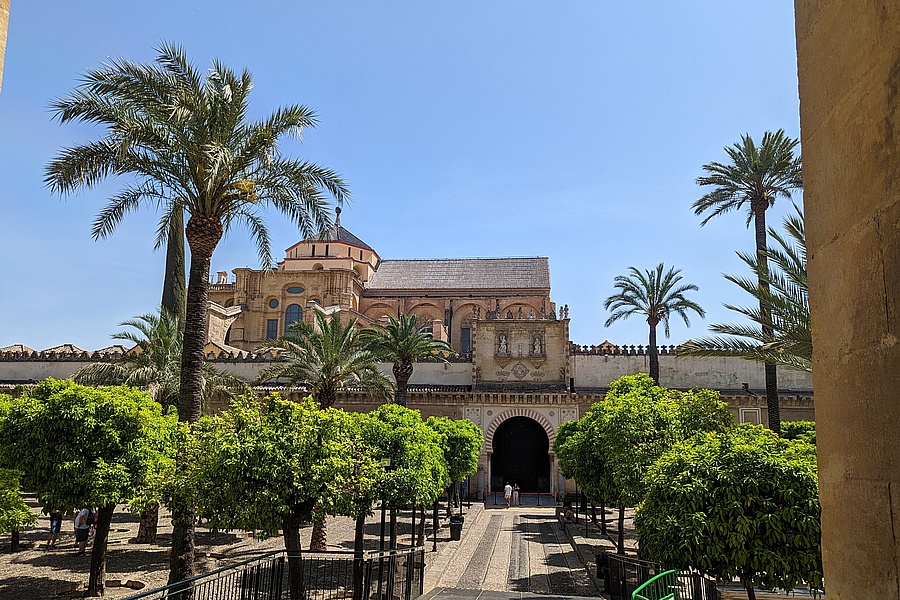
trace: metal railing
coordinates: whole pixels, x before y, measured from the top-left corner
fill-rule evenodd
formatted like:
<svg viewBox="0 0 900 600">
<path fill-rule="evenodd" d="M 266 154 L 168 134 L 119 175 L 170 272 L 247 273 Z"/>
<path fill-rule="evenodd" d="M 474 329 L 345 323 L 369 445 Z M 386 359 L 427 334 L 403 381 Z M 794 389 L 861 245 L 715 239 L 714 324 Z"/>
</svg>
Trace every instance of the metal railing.
<svg viewBox="0 0 900 600">
<path fill-rule="evenodd" d="M 604 580 L 608 592 L 612 600 L 631 600 L 633 592 L 643 584 L 666 571 L 660 564 L 627 556 L 603 553 L 598 556 L 598 577 Z M 698 573 L 689 571 L 676 571 L 674 585 L 678 592 L 677 598 L 684 600 L 719 600 L 720 596 L 715 581 Z"/>
<path fill-rule="evenodd" d="M 284 550 L 266 553 L 217 570 L 160 588 L 129 596 L 126 600 L 331 600 L 339 599 L 366 600 L 412 600 L 423 593 L 424 579 L 424 547 L 382 552 L 367 552 L 359 554 L 349 551 L 290 553 Z"/>
</svg>

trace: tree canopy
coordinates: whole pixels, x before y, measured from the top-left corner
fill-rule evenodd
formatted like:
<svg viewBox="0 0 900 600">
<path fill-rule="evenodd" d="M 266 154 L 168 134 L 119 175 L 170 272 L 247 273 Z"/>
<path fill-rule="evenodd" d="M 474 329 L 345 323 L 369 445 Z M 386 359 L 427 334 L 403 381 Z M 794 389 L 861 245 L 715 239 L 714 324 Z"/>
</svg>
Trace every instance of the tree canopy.
<svg viewBox="0 0 900 600">
<path fill-rule="evenodd" d="M 604 308 L 612 311 L 604 326 L 608 327 L 618 320 L 637 315 L 644 317 L 649 326 L 648 350 L 650 361 L 649 375 L 655 382 L 659 383 L 659 370 L 657 340 L 657 326 L 662 322 L 666 338 L 670 333 L 670 316 L 676 315 L 682 318 L 686 326 L 690 325 L 688 312 L 692 311 L 702 317 L 706 314 L 697 303 L 687 298 L 685 293 L 699 289 L 696 285 L 680 283 L 682 279 L 680 270 L 672 267 L 666 271 L 663 263 L 659 263 L 655 269 L 642 271 L 634 267 L 629 267 L 627 276 L 619 275 L 614 278 L 614 286 L 618 291 L 604 300 Z"/>
<path fill-rule="evenodd" d="M 392 391 L 392 386 L 388 378 L 378 369 L 376 356 L 362 342 L 354 320 L 342 325 L 338 312 L 326 317 L 322 312 L 315 312 L 315 325 L 300 321 L 291 324 L 288 332 L 282 338 L 260 346 L 258 352 L 274 352 L 279 360 L 259 371 L 257 380 L 286 379 L 289 385 L 303 384 L 321 407 L 326 408 L 333 405 L 340 390 L 353 388 L 365 390 L 376 398 L 389 399 Z"/>
<path fill-rule="evenodd" d="M 753 587 L 791 589 L 807 585 L 815 589 L 822 589 L 821 535 L 815 448 L 806 442 L 785 440 L 761 426 L 743 425 L 725 430 L 703 434 L 678 444 L 665 454 L 650 468 L 646 479 L 648 491 L 634 518 L 642 555 L 675 568 L 694 568 L 720 579 L 738 578 L 754 599 Z"/>
<path fill-rule="evenodd" d="M 452 419 L 448 417 L 431 416 L 426 420 L 425 424 L 441 436 L 440 444 L 443 450 L 448 469 L 448 476 L 451 482 L 459 482 L 477 472 L 479 458 L 484 440 L 483 433 L 477 425 L 468 419 Z"/>
<path fill-rule="evenodd" d="M 375 355 L 378 359 L 393 364 L 392 371 L 396 381 L 395 403 L 405 406 L 408 382 L 412 375 L 415 362 L 425 359 L 444 359 L 444 355 L 452 352 L 452 348 L 445 342 L 434 339 L 432 333 L 424 330 L 425 325 L 418 322 L 417 316 L 402 313 L 396 318 L 389 316 L 386 324 L 376 323 L 362 331 L 360 335 L 362 341 Z"/>
<path fill-rule="evenodd" d="M 694 356 L 730 356 L 782 365 L 811 372 L 812 358 L 812 341 L 809 312 L 805 231 L 803 213 L 795 205 L 795 214 L 784 217 L 784 233 L 769 228 L 769 235 L 776 243 L 767 247 L 764 261 L 758 256 L 740 252 L 738 256 L 750 269 L 756 280 L 732 275 L 724 276 L 752 296 L 759 305 L 755 307 L 742 307 L 726 304 L 726 308 L 746 317 L 748 323 L 710 325 L 710 331 L 718 335 L 692 340 L 679 347 L 679 354 Z M 758 307 L 765 307 L 765 312 Z"/>
<path fill-rule="evenodd" d="M 94 388 L 77 385 L 70 381 L 47 379 L 36 386 L 28 394 L 8 405 L 0 422 L 0 465 L 21 471 L 23 485 L 35 491 L 40 502 L 48 507 L 67 511 L 84 506 L 100 506 L 96 540 L 93 547 L 89 588 L 91 592 L 102 591 L 104 584 L 106 541 L 113 509 L 117 503 L 130 503 L 138 501 L 158 484 L 158 475 L 172 466 L 171 442 L 177 428 L 176 415 L 164 416 L 159 404 L 151 400 L 148 394 L 130 387 Z"/>
</svg>

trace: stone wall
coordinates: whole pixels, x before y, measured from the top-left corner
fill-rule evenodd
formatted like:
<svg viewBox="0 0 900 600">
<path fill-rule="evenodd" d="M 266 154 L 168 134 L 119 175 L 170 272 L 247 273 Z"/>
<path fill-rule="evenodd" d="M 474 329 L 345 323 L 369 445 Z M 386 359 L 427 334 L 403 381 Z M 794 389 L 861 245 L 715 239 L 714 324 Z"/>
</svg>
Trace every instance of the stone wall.
<svg viewBox="0 0 900 600">
<path fill-rule="evenodd" d="M 739 390 L 745 382 L 751 390 L 765 390 L 764 368 L 762 364 L 735 358 L 701 357 L 681 357 L 664 354 L 659 357 L 661 386 L 683 389 L 701 387 L 723 390 Z M 575 389 L 598 389 L 608 387 L 609 383 L 621 376 L 649 372 L 649 355 L 623 355 L 575 354 L 570 358 L 572 376 L 575 381 Z M 812 393 L 812 382 L 811 373 L 780 367 L 778 371 L 779 390 L 799 390 Z"/>
</svg>

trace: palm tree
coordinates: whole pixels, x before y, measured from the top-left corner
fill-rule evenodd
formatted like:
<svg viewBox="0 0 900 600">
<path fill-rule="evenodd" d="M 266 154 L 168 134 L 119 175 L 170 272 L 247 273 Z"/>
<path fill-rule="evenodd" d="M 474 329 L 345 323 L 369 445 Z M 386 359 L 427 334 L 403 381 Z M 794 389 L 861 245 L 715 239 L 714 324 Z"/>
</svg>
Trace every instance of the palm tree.
<svg viewBox="0 0 900 600">
<path fill-rule="evenodd" d="M 257 353 L 275 353 L 279 360 L 260 370 L 257 379 L 258 383 L 274 379 L 286 379 L 289 386 L 303 385 L 321 408 L 333 407 L 339 390 L 361 389 L 380 399 L 390 399 L 393 389 L 390 381 L 377 367 L 378 357 L 363 344 L 354 319 L 344 326 L 337 311 L 327 318 L 322 312 L 315 312 L 315 326 L 303 321 L 293 322 L 284 337 L 257 347 Z"/>
<path fill-rule="evenodd" d="M 762 362 L 769 362 L 811 372 L 812 343 L 808 299 L 805 228 L 802 212 L 796 208 L 796 214 L 784 218 L 785 236 L 770 227 L 769 234 L 778 245 L 767 248 L 767 263 L 761 262 L 756 255 L 737 253 L 756 276 L 755 280 L 727 275 L 726 278 L 742 288 L 768 309 L 768 317 L 757 307 L 736 307 L 726 303 L 726 307 L 748 318 L 751 324 L 710 324 L 710 331 L 722 335 L 692 340 L 679 348 L 679 354 L 691 356 L 731 356 Z M 771 335 L 766 335 L 764 328 L 771 324 Z M 759 285 L 759 279 L 764 279 L 768 286 Z"/>
<path fill-rule="evenodd" d="M 285 158 L 279 152 L 279 141 L 316 125 L 316 116 L 310 109 L 297 105 L 280 108 L 265 119 L 250 122 L 247 117 L 252 78 L 247 69 L 239 74 L 216 60 L 207 75 L 193 65 L 179 46 L 163 43 L 153 64 L 138 64 L 120 58 L 87 73 L 73 92 L 51 104 L 60 122 L 88 122 L 106 127 L 105 135 L 97 141 L 65 149 L 47 166 L 45 181 L 54 193 L 66 194 L 94 186 L 109 176 L 130 175 L 134 179 L 112 198 L 93 224 L 94 237 L 107 237 L 127 213 L 145 204 L 163 206 L 162 227 L 167 227 L 175 213 L 182 211 L 189 216 L 185 232 L 191 255 L 186 304 L 178 418 L 194 423 L 201 413 L 209 272 L 212 255 L 224 233 L 239 222 L 245 224 L 257 245 L 264 268 L 272 264 L 270 241 L 260 209 L 270 205 L 289 216 L 305 236 L 330 226 L 328 195 L 341 204 L 349 195 L 337 173 L 309 162 Z M 193 574 L 193 509 L 189 502 L 175 502 L 171 581 L 183 580 Z"/>
<path fill-rule="evenodd" d="M 328 318 L 321 312 L 315 312 L 315 326 L 303 321 L 293 322 L 286 336 L 256 348 L 259 353 L 271 352 L 277 355 L 279 361 L 261 369 L 257 377 L 258 383 L 274 379 L 286 379 L 289 386 L 303 385 L 321 408 L 328 408 L 334 405 L 339 390 L 361 389 L 380 399 L 390 399 L 393 389 L 390 380 L 378 369 L 377 358 L 362 342 L 354 319 L 342 326 L 339 313 L 335 312 Z M 310 551 L 325 551 L 327 538 L 326 515 L 318 504 L 313 513 L 314 525 L 310 543 Z"/>
<path fill-rule="evenodd" d="M 121 326 L 134 328 L 136 332 L 126 331 L 113 334 L 112 338 L 132 342 L 135 346 L 114 362 L 93 363 L 79 369 L 72 377 L 76 383 L 93 386 L 122 385 L 146 389 L 154 400 L 162 405 L 164 413 L 177 403 L 179 392 L 183 334 L 178 317 L 164 311 L 159 315 L 147 314 L 122 322 Z M 234 398 L 247 389 L 247 384 L 239 377 L 217 369 L 211 363 L 204 363 L 204 402 Z M 139 528 L 136 538 L 137 543 L 155 543 L 158 521 L 158 503 L 141 512 Z"/>
<path fill-rule="evenodd" d="M 695 284 L 679 284 L 682 278 L 679 270 L 670 267 L 667 272 L 662 262 L 655 269 L 642 272 L 634 267 L 629 267 L 629 276 L 615 276 L 614 287 L 620 291 L 604 300 L 604 308 L 613 311 L 605 323 L 606 328 L 616 321 L 638 314 L 645 317 L 650 329 L 648 347 L 650 361 L 649 368 L 649 375 L 658 385 L 659 381 L 659 365 L 656 328 L 661 322 L 664 326 L 665 337 L 670 335 L 669 317 L 673 314 L 679 315 L 689 327 L 688 311 L 694 311 L 702 318 L 705 314 L 704 310 L 696 303 L 686 298 L 684 294 L 689 291 L 699 291 Z"/>
<path fill-rule="evenodd" d="M 446 342 L 434 339 L 432 333 L 424 331 L 424 325 L 419 324 L 416 315 L 408 315 L 401 313 L 398 318 L 390 317 L 387 324 L 376 324 L 371 328 L 361 331 L 361 338 L 370 350 L 381 360 L 393 364 L 392 372 L 396 381 L 395 403 L 406 407 L 408 381 L 412 375 L 415 362 L 425 359 L 443 359 L 445 354 L 452 353 L 452 349 Z"/>
<path fill-rule="evenodd" d="M 787 136 L 783 129 L 774 132 L 765 132 L 758 148 L 749 135 L 743 135 L 740 143 L 724 149 L 730 160 L 727 164 L 715 162 L 704 165 L 703 169 L 709 175 L 698 177 L 697 184 L 703 186 L 714 186 L 713 190 L 696 201 L 692 207 L 697 215 L 711 211 L 700 224 L 704 225 L 716 216 L 735 210 L 747 209 L 746 227 L 754 223 L 756 254 L 761 265 L 765 266 L 767 244 L 766 210 L 771 207 L 779 196 L 790 198 L 792 191 L 802 188 L 801 158 L 793 153 L 800 141 Z M 778 434 L 780 427 L 776 363 L 766 361 L 765 369 L 767 404 L 770 428 Z M 768 308 L 760 301 L 759 310 L 764 323 L 762 329 L 765 336 L 772 336 L 771 319 Z M 763 277 L 758 277 L 758 285 L 764 289 L 769 285 Z"/>
</svg>

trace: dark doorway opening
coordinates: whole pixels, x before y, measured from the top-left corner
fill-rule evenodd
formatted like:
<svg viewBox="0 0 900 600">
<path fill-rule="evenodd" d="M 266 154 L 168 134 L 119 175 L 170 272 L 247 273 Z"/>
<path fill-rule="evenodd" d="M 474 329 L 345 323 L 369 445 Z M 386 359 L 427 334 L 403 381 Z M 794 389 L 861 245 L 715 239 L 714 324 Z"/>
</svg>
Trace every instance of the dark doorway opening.
<svg viewBox="0 0 900 600">
<path fill-rule="evenodd" d="M 527 417 L 513 417 L 502 423 L 497 429 L 493 437 L 493 451 L 491 459 L 491 491 L 502 492 L 506 482 L 512 485 L 517 483 L 523 492 L 550 492 L 550 482 L 549 439 L 543 427 L 535 421 Z"/>
</svg>

